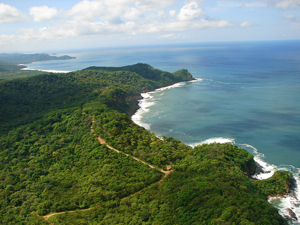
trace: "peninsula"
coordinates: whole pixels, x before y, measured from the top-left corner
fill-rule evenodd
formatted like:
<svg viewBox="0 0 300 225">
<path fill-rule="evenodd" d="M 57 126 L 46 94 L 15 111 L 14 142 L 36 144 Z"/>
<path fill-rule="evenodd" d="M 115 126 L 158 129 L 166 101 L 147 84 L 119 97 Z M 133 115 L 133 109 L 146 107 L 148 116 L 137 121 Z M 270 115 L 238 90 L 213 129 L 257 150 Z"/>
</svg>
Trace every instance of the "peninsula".
<svg viewBox="0 0 300 225">
<path fill-rule="evenodd" d="M 20 70 L 27 68 L 24 64 L 28 64 L 34 62 L 53 60 L 63 60 L 76 59 L 76 57 L 72 57 L 67 55 L 59 56 L 51 56 L 45 53 L 27 54 L 16 53 L 12 54 L 11 54 L 4 53 L 0 54 L 0 80 L 4 80 L 13 79 L 24 77 L 34 76 L 39 75 L 44 73 L 40 71 L 32 71 Z"/>
</svg>

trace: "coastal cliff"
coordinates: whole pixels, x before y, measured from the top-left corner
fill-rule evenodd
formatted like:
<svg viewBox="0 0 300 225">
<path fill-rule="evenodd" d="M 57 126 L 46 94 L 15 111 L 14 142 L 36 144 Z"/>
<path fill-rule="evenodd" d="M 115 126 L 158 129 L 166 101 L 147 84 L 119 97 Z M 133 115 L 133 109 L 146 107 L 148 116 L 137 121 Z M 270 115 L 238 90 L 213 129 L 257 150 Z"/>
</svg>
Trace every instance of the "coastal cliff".
<svg viewBox="0 0 300 225">
<path fill-rule="evenodd" d="M 172 73 L 167 72 L 156 69 L 147 64 L 139 63 L 134 65 L 121 67 L 90 67 L 84 70 L 90 71 L 105 72 L 112 72 L 119 75 L 120 73 L 123 75 L 123 79 L 129 76 L 125 73 L 131 72 L 143 78 L 140 85 L 136 85 L 134 89 L 126 90 L 123 88 L 129 80 L 122 81 L 124 86 L 114 86 L 104 92 L 102 96 L 105 96 L 105 103 L 111 107 L 130 116 L 138 109 L 138 100 L 142 98 L 141 93 L 153 91 L 158 88 L 172 85 L 179 82 L 190 81 L 194 79 L 187 69 L 182 69 Z M 110 95 L 110 98 L 107 98 L 107 95 Z"/>
</svg>

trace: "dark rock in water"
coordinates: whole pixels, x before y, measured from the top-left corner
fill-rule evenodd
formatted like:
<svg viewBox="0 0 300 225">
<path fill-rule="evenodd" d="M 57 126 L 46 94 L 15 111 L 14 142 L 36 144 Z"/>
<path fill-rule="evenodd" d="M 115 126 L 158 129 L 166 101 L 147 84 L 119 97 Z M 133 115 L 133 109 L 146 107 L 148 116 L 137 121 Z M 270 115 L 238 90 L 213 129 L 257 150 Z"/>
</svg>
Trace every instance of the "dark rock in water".
<svg viewBox="0 0 300 225">
<path fill-rule="evenodd" d="M 290 192 L 294 193 L 294 192 L 297 187 L 297 183 L 294 177 L 291 177 L 290 182 L 290 188 L 289 186 L 290 190 L 289 188 Z"/>
<path fill-rule="evenodd" d="M 264 173 L 263 167 L 258 163 L 255 161 L 255 169 L 251 175 L 252 179 L 256 179 L 255 180 L 258 178 L 254 178 L 252 177 L 261 173 Z"/>
<path fill-rule="evenodd" d="M 299 200 L 295 194 L 295 189 L 297 188 L 297 184 L 295 178 L 293 177 L 291 177 L 290 181 L 289 192 L 289 196 L 298 200 Z"/>
<path fill-rule="evenodd" d="M 255 161 L 256 165 L 255 174 L 257 174 L 264 173 L 263 167 L 258 163 L 256 162 Z"/>
<path fill-rule="evenodd" d="M 296 214 L 289 208 L 286 210 L 288 210 L 290 218 L 294 219 L 292 220 L 297 220 Z"/>
</svg>

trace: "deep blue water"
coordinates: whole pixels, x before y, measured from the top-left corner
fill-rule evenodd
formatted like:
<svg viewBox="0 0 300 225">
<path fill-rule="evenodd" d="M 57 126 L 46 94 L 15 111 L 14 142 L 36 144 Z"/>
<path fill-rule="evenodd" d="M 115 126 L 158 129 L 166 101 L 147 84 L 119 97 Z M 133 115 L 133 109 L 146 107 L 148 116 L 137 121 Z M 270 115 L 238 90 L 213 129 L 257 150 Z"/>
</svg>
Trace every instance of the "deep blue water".
<svg viewBox="0 0 300 225">
<path fill-rule="evenodd" d="M 159 135 L 171 136 L 190 145 L 217 140 L 221 141 L 229 141 L 255 154 L 256 158 L 278 168 L 290 169 L 299 181 L 300 155 L 300 41 L 270 41 L 268 42 L 249 42 L 227 43 L 197 44 L 181 46 L 164 46 L 99 50 L 65 53 L 79 58 L 75 60 L 41 62 L 28 65 L 32 69 L 73 71 L 92 66 L 123 66 L 140 62 L 149 64 L 159 69 L 173 72 L 182 68 L 188 69 L 194 77 L 203 79 L 196 82 L 189 82 L 176 87 L 148 94 L 151 98 L 143 101 L 142 106 L 145 110 L 140 111 L 134 120 Z M 299 206 L 293 206 L 298 217 L 300 216 Z"/>
</svg>

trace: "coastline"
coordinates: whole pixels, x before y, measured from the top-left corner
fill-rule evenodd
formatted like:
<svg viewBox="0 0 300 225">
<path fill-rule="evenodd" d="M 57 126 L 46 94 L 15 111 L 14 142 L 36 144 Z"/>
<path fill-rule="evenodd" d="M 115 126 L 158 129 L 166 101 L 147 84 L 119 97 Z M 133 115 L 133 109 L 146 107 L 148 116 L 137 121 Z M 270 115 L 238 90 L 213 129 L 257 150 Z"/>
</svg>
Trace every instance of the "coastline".
<svg viewBox="0 0 300 225">
<path fill-rule="evenodd" d="M 300 193 L 299 188 L 300 182 L 299 178 L 294 176 L 295 173 L 291 172 L 293 177 L 290 179 L 294 181 L 290 185 L 287 193 L 282 194 L 275 196 L 268 196 L 267 201 L 275 207 L 277 208 L 280 215 L 285 218 L 290 218 L 294 222 L 291 224 L 300 224 L 298 221 L 300 221 L 300 207 L 299 209 L 300 201 Z M 171 85 L 153 90 L 148 92 L 140 93 L 140 97 L 136 103 L 136 109 L 134 113 L 130 117 L 132 121 L 138 125 L 143 127 L 148 130 L 150 130 L 151 125 L 141 122 L 142 114 L 149 111 L 148 107 L 154 104 L 146 101 L 152 98 L 151 94 L 159 92 L 164 90 L 182 86 L 187 82 L 196 82 L 204 79 L 199 78 L 188 81 L 176 83 Z M 252 179 L 260 180 L 264 180 L 272 177 L 277 170 L 283 170 L 290 171 L 285 168 L 278 168 L 274 165 L 270 165 L 262 159 L 265 158 L 264 154 L 258 152 L 258 150 L 252 146 L 247 144 L 240 144 L 241 148 L 245 149 L 252 154 L 254 155 L 254 160 L 256 164 L 255 173 L 251 175 Z M 189 146 L 194 147 L 200 144 L 209 144 L 214 142 L 223 143 L 230 143 L 236 145 L 235 140 L 226 138 L 218 137 L 213 137 L 200 143 L 191 145 Z M 247 148 L 251 148 L 252 151 L 247 150 Z M 281 202 L 280 204 L 277 202 Z"/>
<path fill-rule="evenodd" d="M 23 64 L 25 67 L 24 67 L 19 70 L 22 70 L 29 71 L 27 70 L 32 71 L 39 71 L 43 72 L 58 73 L 68 73 L 73 71 L 65 71 L 51 70 L 36 69 L 31 69 L 26 66 Z"/>
<path fill-rule="evenodd" d="M 264 150 L 268 148 L 262 148 L 255 144 L 255 142 L 248 141 L 248 139 L 243 139 L 246 141 L 244 142 L 239 142 L 242 143 L 247 143 L 251 144 L 257 148 L 261 151 L 265 153 L 266 153 L 266 158 L 263 158 L 263 160 L 270 162 L 274 162 L 274 159 L 273 161 L 271 160 L 270 159 L 269 155 L 272 154 L 271 150 L 268 156 L 268 152 L 264 152 L 266 151 Z M 136 106 L 135 109 L 128 113 L 130 116 L 131 114 L 130 118 L 139 108 L 139 102 L 137 101 L 133 102 L 132 100 L 132 105 L 130 106 L 134 105 Z M 139 98 L 140 101 L 142 98 L 142 96 L 137 92 L 133 97 Z M 277 196 L 269 196 L 269 198 L 272 198 L 272 201 L 277 201 L 276 197 L 279 197 Z M 189 65 L 193 70 L 199 72 L 194 67 L 193 69 L 193 65 Z M 154 95 L 159 95 L 165 93 L 165 91 L 157 94 Z M 279 161 L 279 165 L 275 160 L 275 164 L 280 166 L 280 160 L 277 161 Z M 33 65 L 29 65 L 29 69 L 30 68 L 35 66 L 35 64 Z M 225 135 L 220 135 L 220 137 L 228 137 Z M 261 137 L 259 141 L 263 141 L 263 137 Z M 206 120 L 206 117 L 202 117 L 202 119 Z M 152 128 L 150 129 L 154 129 L 154 125 L 150 127 Z M 199 65 L 197 65 L 197 69 L 201 66 Z M 216 76 L 215 78 L 216 82 L 218 81 Z M 201 116 L 197 119 L 200 120 L 201 120 Z M 157 57 L 157 61 L 161 59 Z M 213 99 L 209 99 L 208 97 L 208 101 L 210 101 Z M 171 60 L 173 64 L 173 61 L 176 62 L 175 60 Z M 189 98 L 186 100 L 188 101 L 191 99 Z M 176 97 L 176 95 L 172 95 L 174 96 L 175 99 Z M 290 164 L 288 163 L 286 164 L 293 165 L 292 163 Z M 183 61 L 183 59 L 181 58 L 179 59 Z M 219 65 L 213 65 L 216 67 Z M 197 85 L 201 85 L 199 84 L 195 84 L 195 86 Z M 234 83 L 232 86 L 236 86 Z M 203 93 L 199 93 L 200 96 Z M 151 110 L 153 106 L 151 106 L 150 109 Z M 271 67 L 268 65 L 269 68 L 273 68 Z M 181 53 L 179 53 L 183 55 L 185 54 Z M 151 113 L 155 111 L 153 111 L 149 112 Z M 180 117 L 177 119 L 180 120 Z M 280 156 L 277 157 L 280 159 Z M 162 63 L 166 63 L 168 62 L 164 62 Z M 190 85 L 188 86 L 192 86 L 194 85 Z M 270 171 L 268 170 L 266 169 L 266 171 Z M 265 174 L 269 174 L 271 173 L 267 173 Z M 121 60 L 118 61 L 122 62 Z M 144 120 L 145 118 L 141 119 Z M 231 55 L 227 54 L 228 55 L 230 56 Z M 179 64 L 178 61 L 177 64 Z M 183 88 L 182 88 L 180 89 L 185 89 Z M 276 112 L 275 109 L 274 112 Z M 211 136 L 209 137 L 214 137 L 212 136 Z M 238 139 L 239 138 L 235 139 L 238 140 Z M 275 202 L 271 203 L 274 204 L 274 203 Z M 250 76 L 250 71 L 249 74 Z M 229 125 L 228 127 L 230 128 Z M 205 137 L 204 140 L 206 139 Z M 298 167 L 300 168 L 299 165 Z M 259 215 L 259 210 L 258 213 Z M 37 65 L 39 65 L 38 63 Z M 30 73 L 32 73 L 31 71 Z M 130 95 L 129 97 L 131 97 Z M 145 115 L 147 115 L 146 113 Z M 149 123 L 151 123 L 150 121 Z M 170 136 L 172 136 L 171 134 Z M 283 154 L 285 154 L 284 152 Z M 283 160 L 282 162 L 284 162 Z M 51 67 L 50 68 L 51 70 Z M 237 69 L 238 71 L 238 68 Z M 200 72 L 200 69 L 199 70 Z M 231 70 L 230 71 L 231 73 Z M 176 91 L 177 93 L 177 90 Z M 201 136 L 201 133 L 200 134 Z M 296 157 L 296 154 L 295 155 Z M 297 160 L 297 157 L 296 158 Z M 289 208 L 288 209 L 289 211 Z"/>
<path fill-rule="evenodd" d="M 45 58 L 38 60 L 40 59 L 33 58 L 34 61 L 28 60 L 30 61 L 24 61 L 16 65 L 20 67 L 20 70 L 29 70 L 45 72 L 58 73 L 68 73 L 73 71 L 56 70 L 52 70 L 36 69 L 32 69 L 27 66 L 30 64 L 31 64 L 39 62 L 49 61 L 66 60 L 77 59 L 77 57 L 73 57 L 66 55 L 57 56 L 57 54 L 52 55 L 44 54 L 34 54 L 36 55 L 40 55 L 44 56 L 45 55 L 50 57 L 45 59 Z M 33 55 L 29 54 L 28 56 L 32 58 Z"/>
<path fill-rule="evenodd" d="M 150 126 L 139 121 L 141 116 L 140 115 L 144 111 L 142 110 L 147 111 L 147 107 L 151 106 L 149 105 L 145 105 L 143 101 L 147 99 L 151 99 L 151 93 L 155 93 L 163 91 L 169 89 L 179 87 L 185 85 L 185 83 L 190 82 L 196 82 L 204 80 L 201 78 L 192 78 L 192 80 L 179 82 L 171 84 L 171 85 L 159 88 L 152 90 L 146 92 L 140 93 L 140 95 L 136 102 L 134 109 L 129 115 L 129 116 L 133 122 L 140 126 L 141 126 L 148 130 L 150 129 Z M 147 128 L 144 127 L 146 126 Z"/>
</svg>

